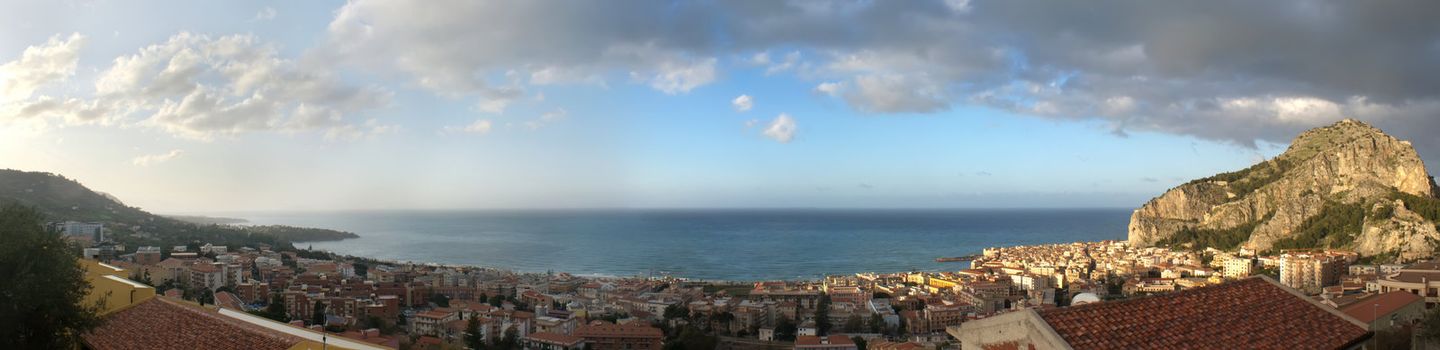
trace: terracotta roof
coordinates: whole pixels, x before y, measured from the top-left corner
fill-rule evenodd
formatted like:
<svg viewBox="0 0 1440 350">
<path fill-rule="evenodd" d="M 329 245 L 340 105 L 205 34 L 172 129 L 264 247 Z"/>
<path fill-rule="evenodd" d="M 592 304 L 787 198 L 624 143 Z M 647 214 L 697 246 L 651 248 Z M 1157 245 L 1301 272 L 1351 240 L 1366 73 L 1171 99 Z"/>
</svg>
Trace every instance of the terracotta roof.
<svg viewBox="0 0 1440 350">
<path fill-rule="evenodd" d="M 601 325 L 588 325 L 582 326 L 574 331 L 574 336 L 585 337 L 645 337 L 662 338 L 663 334 L 660 329 L 646 325 L 630 325 L 605 324 Z"/>
<path fill-rule="evenodd" d="M 572 346 L 584 341 L 583 338 L 566 335 L 558 333 L 548 332 L 535 332 L 526 337 L 531 340 L 549 344 L 565 346 Z"/>
<path fill-rule="evenodd" d="M 1419 302 L 1423 303 L 1423 298 L 1408 292 L 1398 291 L 1394 291 L 1386 293 L 1380 294 L 1361 299 L 1352 303 L 1340 309 L 1342 312 L 1363 322 L 1369 323 L 1379 317 L 1387 315 L 1406 306 Z"/>
<path fill-rule="evenodd" d="M 798 336 L 795 340 L 795 346 L 837 345 L 855 345 L 852 339 L 842 334 L 834 334 L 827 336 Z"/>
<path fill-rule="evenodd" d="M 214 312 L 197 306 L 189 306 L 164 298 L 152 299 L 115 313 L 105 318 L 105 323 L 83 337 L 85 344 L 96 350 L 118 349 L 287 349 L 301 342 L 300 338 L 272 331 L 240 321 L 221 316 Z"/>
<path fill-rule="evenodd" d="M 216 304 L 222 307 L 228 308 L 236 310 L 244 311 L 244 303 L 235 295 L 229 292 L 222 291 L 214 294 L 214 299 Z"/>
<path fill-rule="evenodd" d="M 1247 348 L 1312 348 L 1341 348 L 1367 339 L 1370 334 L 1363 325 L 1292 291 L 1267 278 L 1253 277 L 1234 282 L 1132 300 L 1092 304 L 1040 311 L 1039 316 L 1075 349 L 1185 348 L 1199 346 L 1234 349 Z"/>
</svg>

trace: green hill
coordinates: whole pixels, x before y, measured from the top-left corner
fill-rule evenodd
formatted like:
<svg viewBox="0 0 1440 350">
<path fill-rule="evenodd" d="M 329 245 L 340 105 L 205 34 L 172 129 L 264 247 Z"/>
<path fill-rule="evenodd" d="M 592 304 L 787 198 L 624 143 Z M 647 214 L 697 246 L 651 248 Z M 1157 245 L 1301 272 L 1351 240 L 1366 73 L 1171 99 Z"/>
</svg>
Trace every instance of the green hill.
<svg viewBox="0 0 1440 350">
<path fill-rule="evenodd" d="M 268 244 L 279 250 L 294 250 L 292 241 L 334 240 L 358 237 L 352 233 L 322 229 L 281 226 L 236 226 L 192 223 L 150 213 L 135 207 L 127 206 L 107 194 L 91 190 L 78 182 L 56 174 L 5 169 L 0 169 L 0 205 L 16 204 L 38 208 L 51 221 L 84 221 L 105 223 L 108 234 L 117 242 L 132 246 L 149 245 L 165 247 L 200 242 L 231 246 L 253 246 L 259 244 Z"/>
</svg>

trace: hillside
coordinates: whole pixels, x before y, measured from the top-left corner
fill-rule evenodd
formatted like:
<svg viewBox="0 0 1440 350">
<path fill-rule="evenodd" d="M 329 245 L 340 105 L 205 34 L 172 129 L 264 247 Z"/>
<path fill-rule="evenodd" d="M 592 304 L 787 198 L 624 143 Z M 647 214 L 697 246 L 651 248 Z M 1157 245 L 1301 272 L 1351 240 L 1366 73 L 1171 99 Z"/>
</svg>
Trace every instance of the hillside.
<svg viewBox="0 0 1440 350">
<path fill-rule="evenodd" d="M 1195 180 L 1169 190 L 1134 211 L 1129 226 L 1128 241 L 1138 246 L 1165 245 L 1197 249 L 1207 247 L 1226 249 L 1245 247 L 1260 250 L 1300 248 L 1352 248 L 1363 255 L 1410 260 L 1433 255 L 1440 240 L 1436 224 L 1440 219 L 1440 200 L 1436 199 L 1435 184 L 1410 142 L 1396 139 L 1365 123 L 1347 119 L 1328 126 L 1310 130 L 1299 135 L 1281 155 L 1245 169 Z"/>
<path fill-rule="evenodd" d="M 138 208 L 126 206 L 112 196 L 92 190 L 75 181 L 56 174 L 0 169 L 0 205 L 17 204 L 34 207 L 46 214 L 50 221 L 84 221 L 103 222 L 112 237 L 118 242 L 133 246 L 138 245 L 172 246 L 197 241 L 223 245 L 239 246 L 266 244 L 285 250 L 293 249 L 291 242 L 309 240 L 331 240 L 357 237 L 352 233 L 329 230 L 278 226 L 268 226 L 258 229 L 237 226 L 197 224 L 149 213 Z"/>
</svg>

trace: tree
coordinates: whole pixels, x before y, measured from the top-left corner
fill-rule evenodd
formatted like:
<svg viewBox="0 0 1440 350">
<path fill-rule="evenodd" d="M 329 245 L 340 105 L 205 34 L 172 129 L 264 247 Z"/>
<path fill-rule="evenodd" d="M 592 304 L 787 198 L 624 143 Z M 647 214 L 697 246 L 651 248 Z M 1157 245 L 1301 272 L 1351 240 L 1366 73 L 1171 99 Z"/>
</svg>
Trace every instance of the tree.
<svg viewBox="0 0 1440 350">
<path fill-rule="evenodd" d="M 730 333 L 731 323 L 735 318 L 734 314 L 728 311 L 723 312 L 719 313 L 714 316 L 714 321 L 722 323 L 724 326 L 726 335 Z"/>
<path fill-rule="evenodd" d="M 872 333 L 883 333 L 885 330 L 885 325 L 884 321 L 881 316 L 877 313 L 872 313 L 869 322 L 869 331 Z"/>
<path fill-rule="evenodd" d="M 858 314 L 852 313 L 847 319 L 843 327 L 843 331 L 847 333 L 858 333 L 863 332 L 865 325 L 864 321 Z"/>
<path fill-rule="evenodd" d="M 500 294 L 495 295 L 490 297 L 489 304 L 494 307 L 502 307 L 504 300 L 504 296 Z"/>
<path fill-rule="evenodd" d="M 1420 337 L 1430 343 L 1440 342 L 1440 308 L 1433 308 L 1425 312 L 1425 316 L 1422 320 L 1419 329 Z"/>
<path fill-rule="evenodd" d="M 774 334 L 774 339 L 781 341 L 792 341 L 795 339 L 798 328 L 794 321 L 782 316 L 776 323 Z"/>
<path fill-rule="evenodd" d="M 313 307 L 312 324 L 323 325 L 325 324 L 326 315 L 325 311 L 327 306 L 321 301 L 317 300 Z"/>
<path fill-rule="evenodd" d="M 284 297 L 280 294 L 274 294 L 263 312 L 262 316 L 280 322 L 289 322 L 290 318 L 284 304 Z"/>
<path fill-rule="evenodd" d="M 819 301 L 816 305 L 814 312 L 814 319 L 817 335 L 823 336 L 827 335 L 833 326 L 830 320 L 829 315 L 831 301 L 828 295 L 822 293 Z"/>
<path fill-rule="evenodd" d="M 464 339 L 466 346 L 470 349 L 474 350 L 485 349 L 484 338 L 481 332 L 478 317 L 471 317 L 467 323 Z"/>
<path fill-rule="evenodd" d="M 449 307 L 449 297 L 443 294 L 433 293 L 429 296 L 428 301 L 435 304 L 440 307 Z"/>
<path fill-rule="evenodd" d="M 663 349 L 674 349 L 678 350 L 689 349 L 714 349 L 718 344 L 718 338 L 708 335 L 704 331 L 693 325 L 686 325 L 678 337 L 665 345 Z"/>
<path fill-rule="evenodd" d="M 866 350 L 868 344 L 865 339 L 858 336 L 855 336 L 850 339 L 855 343 L 857 350 Z"/>
<path fill-rule="evenodd" d="M 44 228 L 44 217 L 37 209 L 15 205 L 8 205 L 0 209 L 0 263 L 0 296 L 4 296 L 0 306 L 0 348 L 11 349 L 78 348 L 80 335 L 98 326 L 101 321 L 97 314 L 103 305 L 83 305 L 82 301 L 91 288 L 75 253 L 78 249 L 67 244 L 61 236 Z"/>
<path fill-rule="evenodd" d="M 679 304 L 673 304 L 668 306 L 664 309 L 663 316 L 666 320 L 675 319 L 683 319 L 688 317 L 689 313 L 687 309 L 683 306 Z"/>
</svg>

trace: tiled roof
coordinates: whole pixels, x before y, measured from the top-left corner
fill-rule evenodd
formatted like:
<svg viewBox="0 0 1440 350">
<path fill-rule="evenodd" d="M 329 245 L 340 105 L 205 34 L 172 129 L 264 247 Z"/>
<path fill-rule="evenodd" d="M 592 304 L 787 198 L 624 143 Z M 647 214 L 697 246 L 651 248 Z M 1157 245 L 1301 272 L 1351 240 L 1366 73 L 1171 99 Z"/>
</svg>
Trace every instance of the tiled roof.
<svg viewBox="0 0 1440 350">
<path fill-rule="evenodd" d="M 1371 322 L 1378 317 L 1387 315 L 1399 309 L 1417 302 L 1422 302 L 1423 298 L 1408 292 L 1398 291 L 1393 291 L 1387 293 L 1371 296 L 1354 302 L 1340 309 L 1342 312 L 1363 322 Z"/>
<path fill-rule="evenodd" d="M 536 332 L 527 336 L 530 340 L 556 345 L 571 346 L 584 341 L 583 338 L 566 335 L 558 333 L 548 332 Z"/>
<path fill-rule="evenodd" d="M 1078 349 L 1192 348 L 1198 347 L 1233 349 L 1258 349 L 1267 348 L 1300 349 L 1341 348 L 1368 338 L 1369 333 L 1363 326 L 1341 316 L 1332 309 L 1313 302 L 1266 278 L 1254 277 L 1229 283 L 1125 301 L 1089 304 L 1057 309 L 1039 311 L 1039 315 L 1071 346 Z"/>
<path fill-rule="evenodd" d="M 222 316 L 212 311 L 195 306 L 189 306 L 164 298 L 153 298 L 147 301 L 115 313 L 105 318 L 105 323 L 82 337 L 89 348 L 100 350 L 119 349 L 287 349 L 301 342 L 300 338 L 266 330 L 262 328 Z"/>
<path fill-rule="evenodd" d="M 574 331 L 575 335 L 581 337 L 645 337 L 662 338 L 663 334 L 660 329 L 646 325 L 629 325 L 606 324 L 602 325 L 588 325 L 582 326 Z"/>
<path fill-rule="evenodd" d="M 797 336 L 794 344 L 797 346 L 834 345 L 855 345 L 852 339 L 847 336 L 840 334 L 834 334 L 827 336 Z"/>
</svg>

